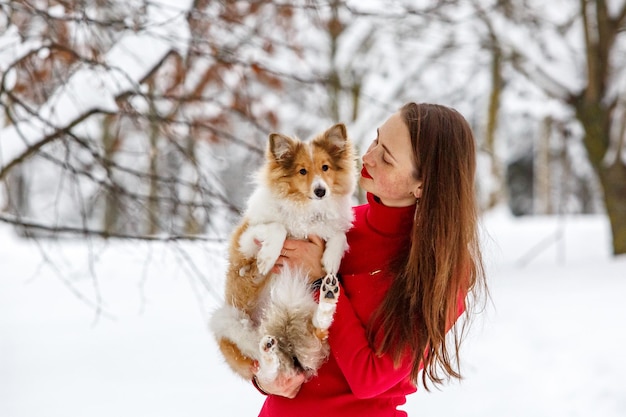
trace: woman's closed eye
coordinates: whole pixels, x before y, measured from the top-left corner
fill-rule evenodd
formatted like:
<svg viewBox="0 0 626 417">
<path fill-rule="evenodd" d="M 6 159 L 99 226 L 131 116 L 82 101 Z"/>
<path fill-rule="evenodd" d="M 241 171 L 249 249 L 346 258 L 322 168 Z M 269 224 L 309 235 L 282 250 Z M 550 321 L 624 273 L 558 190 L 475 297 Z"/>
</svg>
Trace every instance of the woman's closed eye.
<svg viewBox="0 0 626 417">
<path fill-rule="evenodd" d="M 387 165 L 391 165 L 391 162 L 387 160 L 386 156 L 387 152 L 386 148 L 384 146 L 380 145 L 378 139 L 375 139 L 374 142 L 376 145 L 377 146 L 381 146 L 382 152 L 382 154 L 381 159 L 383 163 Z"/>
</svg>

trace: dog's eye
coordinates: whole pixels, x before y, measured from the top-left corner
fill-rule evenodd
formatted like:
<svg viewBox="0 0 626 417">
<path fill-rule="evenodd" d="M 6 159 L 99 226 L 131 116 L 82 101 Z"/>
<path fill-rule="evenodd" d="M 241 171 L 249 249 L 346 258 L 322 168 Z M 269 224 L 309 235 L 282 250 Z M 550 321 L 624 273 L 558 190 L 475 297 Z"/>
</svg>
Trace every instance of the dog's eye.
<svg viewBox="0 0 626 417">
<path fill-rule="evenodd" d="M 301 175 L 305 175 L 307 174 L 307 170 L 303 168 L 299 170 L 299 172 Z"/>
<path fill-rule="evenodd" d="M 323 165 L 322 167 L 322 171 L 328 171 L 329 167 L 328 165 Z"/>
</svg>

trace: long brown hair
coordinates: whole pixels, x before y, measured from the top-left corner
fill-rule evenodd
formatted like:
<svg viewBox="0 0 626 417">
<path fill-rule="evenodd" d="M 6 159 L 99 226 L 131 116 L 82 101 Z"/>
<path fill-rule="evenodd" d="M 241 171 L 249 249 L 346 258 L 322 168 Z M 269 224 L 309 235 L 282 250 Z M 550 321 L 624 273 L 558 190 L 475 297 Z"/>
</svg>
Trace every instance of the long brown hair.
<svg viewBox="0 0 626 417">
<path fill-rule="evenodd" d="M 389 353 L 398 365 L 410 354 L 413 360 L 411 379 L 416 384 L 419 372 L 424 367 L 422 379 L 424 385 L 428 390 L 428 381 L 438 385 L 451 377 L 460 379 L 459 358 L 460 342 L 472 308 L 469 302 L 478 298 L 465 295 L 486 295 L 486 285 L 478 234 L 478 211 L 475 196 L 474 180 L 476 168 L 475 142 L 470 126 L 460 113 L 453 109 L 439 105 L 407 103 L 400 110 L 410 133 L 416 179 L 422 180 L 422 191 L 418 202 L 408 250 L 398 256 L 392 265 L 395 278 L 370 326 L 370 339 L 378 354 Z M 465 302 L 466 318 L 460 326 L 452 326 L 457 317 L 458 301 Z M 447 340 L 446 335 L 451 326 L 453 338 Z"/>
</svg>

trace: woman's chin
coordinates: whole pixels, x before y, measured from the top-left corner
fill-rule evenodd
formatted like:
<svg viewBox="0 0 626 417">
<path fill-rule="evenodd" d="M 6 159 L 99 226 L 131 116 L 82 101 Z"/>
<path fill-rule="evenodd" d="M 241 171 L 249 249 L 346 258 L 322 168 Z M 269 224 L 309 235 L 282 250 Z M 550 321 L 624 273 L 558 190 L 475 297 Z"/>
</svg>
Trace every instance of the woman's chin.
<svg viewBox="0 0 626 417">
<path fill-rule="evenodd" d="M 367 192 L 371 192 L 371 188 L 372 180 L 369 178 L 365 178 L 367 177 L 360 176 L 358 181 L 360 188 Z"/>
</svg>

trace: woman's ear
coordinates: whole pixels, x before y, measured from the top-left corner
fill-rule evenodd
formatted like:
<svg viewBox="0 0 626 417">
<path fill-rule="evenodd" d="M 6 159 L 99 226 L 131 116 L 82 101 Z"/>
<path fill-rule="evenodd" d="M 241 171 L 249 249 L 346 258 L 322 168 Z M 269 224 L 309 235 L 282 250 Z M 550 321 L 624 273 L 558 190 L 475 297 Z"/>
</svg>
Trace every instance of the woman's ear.
<svg viewBox="0 0 626 417">
<path fill-rule="evenodd" d="M 420 181 L 418 181 L 413 191 L 413 194 L 416 199 L 417 199 L 421 198 L 422 190 L 422 182 Z"/>
</svg>

